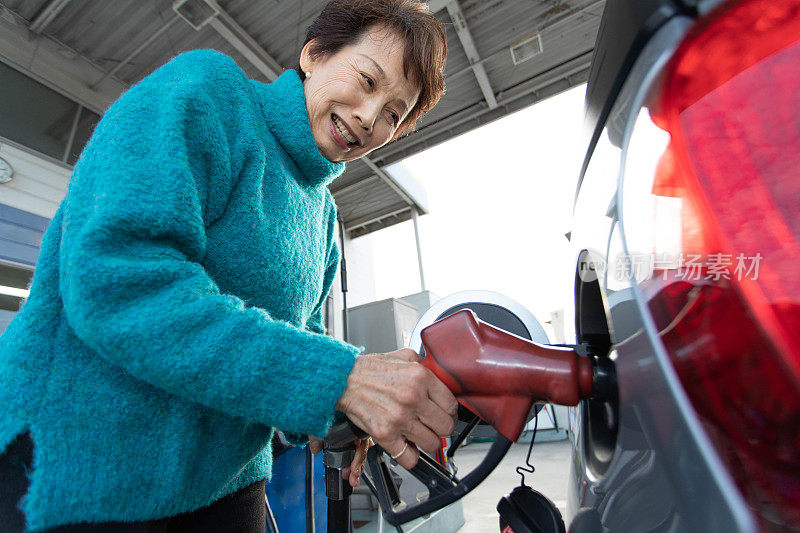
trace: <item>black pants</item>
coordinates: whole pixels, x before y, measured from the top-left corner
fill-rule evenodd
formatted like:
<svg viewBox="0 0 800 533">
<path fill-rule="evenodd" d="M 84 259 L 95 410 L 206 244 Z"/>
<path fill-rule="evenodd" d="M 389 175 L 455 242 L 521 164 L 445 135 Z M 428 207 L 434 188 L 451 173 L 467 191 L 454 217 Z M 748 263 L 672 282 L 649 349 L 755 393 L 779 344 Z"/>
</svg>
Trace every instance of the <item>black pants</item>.
<svg viewBox="0 0 800 533">
<path fill-rule="evenodd" d="M 63 526 L 48 530 L 47 533 L 223 533 L 264 533 L 266 512 L 265 499 L 265 481 L 261 480 L 196 511 L 158 520 L 139 522 L 112 522 Z M 22 533 L 25 529 L 25 516 L 17 506 L 28 490 L 29 481 L 25 473 L 32 468 L 33 445 L 28 433 L 18 437 L 0 457 L 0 533 Z"/>
</svg>

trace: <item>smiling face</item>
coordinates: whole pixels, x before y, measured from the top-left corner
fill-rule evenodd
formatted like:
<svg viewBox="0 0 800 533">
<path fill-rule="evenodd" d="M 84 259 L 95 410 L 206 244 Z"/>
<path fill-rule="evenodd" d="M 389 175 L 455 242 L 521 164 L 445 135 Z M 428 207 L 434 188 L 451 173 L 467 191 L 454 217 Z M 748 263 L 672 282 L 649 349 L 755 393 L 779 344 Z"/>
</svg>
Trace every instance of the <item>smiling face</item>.
<svg viewBox="0 0 800 533">
<path fill-rule="evenodd" d="M 301 68 L 312 75 L 304 80 L 304 92 L 313 136 L 317 146 L 324 157 L 333 162 L 342 162 L 357 159 L 388 143 L 416 103 L 420 93 L 419 85 L 405 77 L 403 63 L 404 43 L 396 33 L 376 26 L 367 32 L 354 44 L 343 47 L 334 54 L 313 58 L 310 52 L 313 42 L 308 43 L 303 50 L 300 61 Z"/>
</svg>

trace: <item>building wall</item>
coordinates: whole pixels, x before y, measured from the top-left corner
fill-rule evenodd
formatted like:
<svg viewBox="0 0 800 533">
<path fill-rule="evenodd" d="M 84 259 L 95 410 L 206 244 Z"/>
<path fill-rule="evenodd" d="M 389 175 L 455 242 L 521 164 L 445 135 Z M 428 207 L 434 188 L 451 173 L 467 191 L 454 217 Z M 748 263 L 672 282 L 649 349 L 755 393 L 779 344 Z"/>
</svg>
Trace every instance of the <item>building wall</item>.
<svg viewBox="0 0 800 533">
<path fill-rule="evenodd" d="M 21 284 L 20 271 L 33 271 L 37 261 L 43 236 L 50 223 L 50 219 L 2 204 L 0 204 L 0 286 L 14 287 L 27 290 L 27 283 Z M 4 294 L 6 290 L 0 290 L 0 294 Z"/>
<path fill-rule="evenodd" d="M 15 294 L 15 290 L 26 290 L 38 257 L 43 235 L 61 200 L 65 194 L 70 172 L 68 167 L 52 162 L 5 142 L 0 141 L 0 155 L 13 169 L 12 181 L 0 185 L 0 287 L 0 335 L 18 310 L 23 300 L 22 296 Z M 12 288 L 11 292 L 4 287 Z"/>
<path fill-rule="evenodd" d="M 12 182 L 0 184 L 0 203 L 18 209 L 49 219 L 53 217 L 61 201 L 66 194 L 71 171 L 69 166 L 51 161 L 0 139 L 0 156 L 10 164 L 14 170 Z"/>
</svg>

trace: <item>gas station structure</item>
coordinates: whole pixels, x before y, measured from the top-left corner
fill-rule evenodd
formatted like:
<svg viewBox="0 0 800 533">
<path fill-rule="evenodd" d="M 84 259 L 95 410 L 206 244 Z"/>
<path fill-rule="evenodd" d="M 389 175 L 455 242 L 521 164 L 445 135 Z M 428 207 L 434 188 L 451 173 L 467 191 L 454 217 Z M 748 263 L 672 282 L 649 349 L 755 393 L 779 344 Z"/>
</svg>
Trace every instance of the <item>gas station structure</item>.
<svg viewBox="0 0 800 533">
<path fill-rule="evenodd" d="M 216 49 L 232 57 L 249 77 L 267 83 L 296 64 L 307 28 L 325 4 L 325 0 L 169 0 L 104 2 L 96 0 L 4 0 L 0 7 L 0 79 L 4 92 L 0 104 L 0 232 L 0 333 L 19 307 L 35 264 L 42 235 L 64 195 L 73 165 L 103 112 L 124 91 L 180 52 L 200 48 Z M 432 0 L 427 4 L 446 28 L 449 52 L 445 73 L 447 90 L 439 105 L 419 122 L 417 130 L 348 165 L 346 172 L 329 186 L 342 219 L 346 255 L 356 238 L 411 219 L 429 213 L 423 187 L 397 164 L 407 157 L 585 82 L 605 0 Z M 361 277 L 368 277 L 372 265 L 355 250 L 348 262 L 350 287 L 357 290 Z M 335 283 L 328 310 L 342 309 L 340 283 Z M 329 333 L 342 337 L 341 316 L 334 312 L 329 322 Z M 426 289 L 420 267 L 421 289 Z M 362 298 L 369 301 L 369 286 Z"/>
</svg>

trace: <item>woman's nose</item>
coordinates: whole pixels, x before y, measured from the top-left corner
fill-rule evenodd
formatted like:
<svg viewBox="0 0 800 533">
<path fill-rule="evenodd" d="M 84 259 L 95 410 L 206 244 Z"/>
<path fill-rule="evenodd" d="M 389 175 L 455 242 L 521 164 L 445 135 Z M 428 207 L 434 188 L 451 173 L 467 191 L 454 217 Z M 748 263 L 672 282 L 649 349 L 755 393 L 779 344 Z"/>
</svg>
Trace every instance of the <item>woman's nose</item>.
<svg viewBox="0 0 800 533">
<path fill-rule="evenodd" d="M 355 110 L 354 114 L 360 125 L 365 132 L 370 133 L 372 132 L 375 122 L 378 118 L 380 113 L 380 104 L 376 101 L 369 100 L 365 102 Z"/>
<path fill-rule="evenodd" d="M 373 126 L 372 121 L 367 120 L 364 114 L 360 113 L 356 113 L 356 118 L 359 124 L 364 131 L 368 133 L 371 133 Z"/>
<path fill-rule="evenodd" d="M 354 115 L 360 126 L 366 133 L 371 133 L 374 126 L 374 120 L 370 118 L 369 113 L 362 110 L 357 110 Z"/>
</svg>

